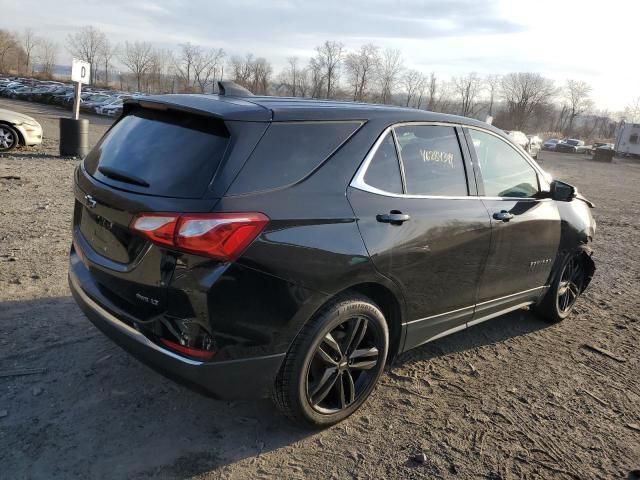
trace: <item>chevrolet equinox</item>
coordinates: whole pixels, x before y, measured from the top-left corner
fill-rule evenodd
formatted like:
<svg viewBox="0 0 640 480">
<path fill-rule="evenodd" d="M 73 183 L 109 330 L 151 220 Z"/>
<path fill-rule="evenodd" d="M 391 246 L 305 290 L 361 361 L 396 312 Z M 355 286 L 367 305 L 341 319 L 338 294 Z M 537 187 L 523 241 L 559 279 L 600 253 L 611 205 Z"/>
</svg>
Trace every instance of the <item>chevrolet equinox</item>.
<svg viewBox="0 0 640 480">
<path fill-rule="evenodd" d="M 595 271 L 589 246 L 596 227 L 590 211 L 593 205 L 568 184 L 554 180 L 500 130 L 476 120 L 412 109 L 344 102 L 253 96 L 235 84 L 221 82 L 219 95 L 173 95 L 142 97 L 125 101 L 123 113 L 75 171 L 75 201 L 69 280 L 76 301 L 95 326 L 133 355 L 164 374 L 222 399 L 271 396 L 285 416 L 313 426 L 326 426 L 342 420 L 359 408 L 372 392 L 386 364 L 399 353 L 511 311 L 528 306 L 553 323 L 566 318 Z"/>
</svg>

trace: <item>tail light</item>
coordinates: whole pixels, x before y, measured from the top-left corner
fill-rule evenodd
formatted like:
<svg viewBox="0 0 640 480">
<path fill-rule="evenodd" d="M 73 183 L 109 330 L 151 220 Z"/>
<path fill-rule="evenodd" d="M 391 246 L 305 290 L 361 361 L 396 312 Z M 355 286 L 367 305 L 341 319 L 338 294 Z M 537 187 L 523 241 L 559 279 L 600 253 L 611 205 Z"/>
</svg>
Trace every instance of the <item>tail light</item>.
<svg viewBox="0 0 640 480">
<path fill-rule="evenodd" d="M 187 252 L 219 259 L 225 261 L 235 260 L 254 239 L 262 232 L 269 220 L 263 213 L 247 213 L 170 214 L 166 213 L 140 213 L 132 220 L 130 227 L 133 231 L 147 238 L 154 243 Z"/>
</svg>

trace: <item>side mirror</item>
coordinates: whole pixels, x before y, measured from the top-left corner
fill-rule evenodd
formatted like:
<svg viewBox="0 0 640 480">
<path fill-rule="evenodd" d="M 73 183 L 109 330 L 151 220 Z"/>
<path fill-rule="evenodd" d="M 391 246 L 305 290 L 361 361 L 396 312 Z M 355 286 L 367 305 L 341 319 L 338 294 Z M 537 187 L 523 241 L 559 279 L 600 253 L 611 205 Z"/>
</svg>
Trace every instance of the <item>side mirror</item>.
<svg viewBox="0 0 640 480">
<path fill-rule="evenodd" d="M 577 191 L 575 187 L 562 181 L 555 180 L 551 182 L 551 198 L 558 201 L 570 201 L 577 196 Z"/>
</svg>

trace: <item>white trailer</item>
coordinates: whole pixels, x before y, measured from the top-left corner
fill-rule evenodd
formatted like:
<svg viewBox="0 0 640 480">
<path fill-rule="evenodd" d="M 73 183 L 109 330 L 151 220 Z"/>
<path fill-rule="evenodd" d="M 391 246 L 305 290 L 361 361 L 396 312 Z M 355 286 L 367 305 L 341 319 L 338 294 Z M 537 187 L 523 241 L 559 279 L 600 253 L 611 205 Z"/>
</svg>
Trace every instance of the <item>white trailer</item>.
<svg viewBox="0 0 640 480">
<path fill-rule="evenodd" d="M 615 147 L 616 154 L 620 156 L 623 155 L 633 155 L 640 156 L 640 124 L 636 123 L 630 123 L 622 121 L 618 127 L 617 131 Z"/>
</svg>

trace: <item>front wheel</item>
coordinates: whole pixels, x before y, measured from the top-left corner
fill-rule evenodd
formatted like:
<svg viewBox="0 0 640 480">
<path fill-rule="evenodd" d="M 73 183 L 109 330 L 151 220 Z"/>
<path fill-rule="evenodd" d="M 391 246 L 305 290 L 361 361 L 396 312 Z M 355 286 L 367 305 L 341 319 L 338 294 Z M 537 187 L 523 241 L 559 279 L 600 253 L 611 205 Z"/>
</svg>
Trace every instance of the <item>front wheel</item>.
<svg viewBox="0 0 640 480">
<path fill-rule="evenodd" d="M 10 125 L 0 124 L 0 152 L 7 152 L 15 148 L 18 144 L 19 138 L 16 130 L 9 126 Z"/>
<path fill-rule="evenodd" d="M 351 295 L 336 299 L 322 309 L 303 329 L 294 341 L 277 377 L 273 395 L 275 403 L 284 414 L 293 420 L 315 427 L 326 427 L 345 419 L 359 408 L 370 395 L 383 371 L 387 355 L 389 342 L 388 328 L 383 314 L 377 305 L 367 298 L 360 295 Z"/>
<path fill-rule="evenodd" d="M 585 284 L 585 272 L 582 254 L 576 254 L 569 257 L 565 262 L 560 272 L 556 277 L 549 288 L 540 304 L 536 308 L 537 312 L 544 318 L 555 323 L 561 321 L 571 313 L 579 296 L 583 291 Z"/>
</svg>

